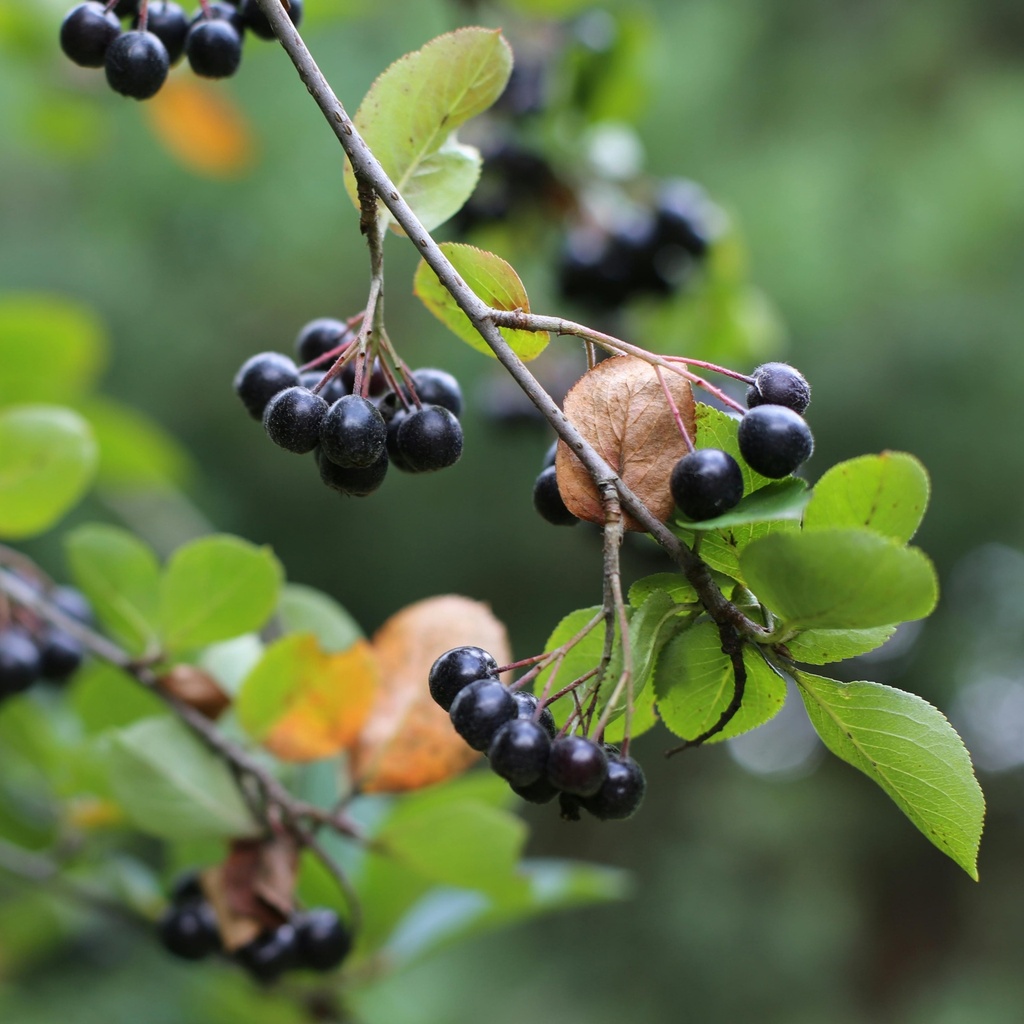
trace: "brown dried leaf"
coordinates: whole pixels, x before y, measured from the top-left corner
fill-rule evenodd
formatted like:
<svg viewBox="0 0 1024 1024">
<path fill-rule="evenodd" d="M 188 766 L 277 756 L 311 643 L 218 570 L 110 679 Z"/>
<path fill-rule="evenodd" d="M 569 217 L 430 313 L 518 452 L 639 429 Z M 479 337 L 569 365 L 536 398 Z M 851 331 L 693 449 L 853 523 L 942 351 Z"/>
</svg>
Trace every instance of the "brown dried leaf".
<svg viewBox="0 0 1024 1024">
<path fill-rule="evenodd" d="M 563 409 L 568 419 L 660 521 L 667 521 L 674 509 L 669 483 L 673 465 L 688 452 L 655 368 L 637 357 L 619 356 L 607 359 L 585 374 L 566 395 Z M 585 467 L 564 442 L 559 442 L 556 460 L 558 488 L 568 509 L 580 519 L 601 524 L 606 521 L 600 495 Z M 663 371 L 664 380 L 692 439 L 695 431 L 695 407 L 690 383 L 674 372 Z M 642 525 L 627 515 L 624 522 L 628 530 L 644 532 Z"/>
<path fill-rule="evenodd" d="M 213 722 L 231 705 L 231 699 L 209 674 L 192 665 L 178 664 L 158 679 L 158 686 L 164 692 L 189 705 Z"/>
<path fill-rule="evenodd" d="M 475 645 L 489 651 L 501 665 L 511 658 L 506 630 L 487 605 L 459 596 L 445 595 L 418 602 L 396 613 L 379 629 L 372 642 L 381 675 L 374 706 L 350 757 L 354 779 L 364 792 L 398 792 L 417 789 L 460 774 L 479 757 L 453 729 L 448 714 L 430 698 L 427 681 L 430 668 L 439 655 L 456 646 Z"/>
</svg>

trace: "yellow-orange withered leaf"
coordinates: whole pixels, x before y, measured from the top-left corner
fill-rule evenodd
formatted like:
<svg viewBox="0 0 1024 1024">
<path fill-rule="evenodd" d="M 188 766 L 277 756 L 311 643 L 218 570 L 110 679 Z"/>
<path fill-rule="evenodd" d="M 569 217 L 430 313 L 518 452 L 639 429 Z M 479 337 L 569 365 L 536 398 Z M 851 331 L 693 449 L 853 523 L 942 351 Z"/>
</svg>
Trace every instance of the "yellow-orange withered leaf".
<svg viewBox="0 0 1024 1024">
<path fill-rule="evenodd" d="M 209 83 L 175 75 L 168 80 L 157 94 L 143 106 L 152 131 L 169 152 L 181 163 L 199 175 L 216 178 L 236 177 L 253 165 L 255 154 L 255 145 L 247 117 L 225 92 Z"/>
<path fill-rule="evenodd" d="M 400 611 L 385 622 L 372 640 L 380 672 L 380 683 L 371 713 L 351 754 L 353 775 L 364 792 L 403 792 L 442 781 L 463 772 L 479 757 L 453 729 L 448 714 L 430 698 L 427 675 L 437 656 L 454 647 L 473 644 L 489 651 L 500 665 L 509 663 L 510 653 L 506 629 L 485 604 L 464 597 L 447 595 L 423 600 Z"/>
</svg>

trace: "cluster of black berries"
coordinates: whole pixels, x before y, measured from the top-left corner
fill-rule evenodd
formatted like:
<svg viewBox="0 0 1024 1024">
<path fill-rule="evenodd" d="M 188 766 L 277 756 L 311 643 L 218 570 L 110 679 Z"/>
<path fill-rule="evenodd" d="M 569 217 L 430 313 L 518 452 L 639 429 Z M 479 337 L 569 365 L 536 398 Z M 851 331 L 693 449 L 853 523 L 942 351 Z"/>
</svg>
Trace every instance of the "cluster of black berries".
<svg viewBox="0 0 1024 1024">
<path fill-rule="evenodd" d="M 566 506 L 558 487 L 555 464 L 558 443 L 556 439 L 548 450 L 540 473 L 535 482 L 533 490 L 533 505 L 540 516 L 553 525 L 566 526 L 574 526 L 580 521 Z"/>
<path fill-rule="evenodd" d="M 774 362 L 764 364 L 755 370 L 746 396 L 748 409 L 738 424 L 738 441 L 741 454 L 752 470 L 771 479 L 780 479 L 792 473 L 813 453 L 813 436 L 802 414 L 810 403 L 810 386 L 804 377 L 788 364 Z M 739 465 L 728 453 L 714 448 L 696 449 L 681 459 L 672 470 L 670 485 L 673 498 L 684 515 L 695 521 L 714 518 L 735 507 L 743 497 L 744 482 Z"/>
<path fill-rule="evenodd" d="M 108 83 L 116 92 L 140 100 L 154 96 L 166 80 L 170 67 L 185 55 L 193 72 L 205 78 L 223 78 L 233 75 L 241 63 L 243 39 L 249 31 L 264 39 L 274 38 L 269 22 L 255 0 L 200 0 L 201 8 L 190 18 L 175 0 L 111 0 L 107 4 L 89 0 L 73 7 L 63 20 L 60 30 L 60 45 L 66 55 L 76 64 L 91 68 L 104 67 Z M 293 23 L 300 24 L 303 0 L 285 0 Z M 122 28 L 122 20 L 131 27 Z"/>
<path fill-rule="evenodd" d="M 304 969 L 322 972 L 332 971 L 344 961 L 352 949 L 353 941 L 351 933 L 333 910 L 317 908 L 294 915 L 292 920 L 265 932 L 232 955 L 257 980 L 270 983 L 289 970 Z M 171 903 L 158 923 L 158 933 L 161 944 L 173 955 L 188 960 L 199 960 L 224 951 L 215 916 L 195 874 L 188 874 L 176 884 L 171 894 Z"/>
<path fill-rule="evenodd" d="M 706 255 L 719 229 L 722 214 L 702 189 L 693 182 L 679 179 L 665 182 L 652 208 L 643 210 L 611 230 L 591 224 L 576 227 L 569 231 L 559 260 L 558 285 L 563 297 L 599 311 L 619 307 L 638 295 L 666 296 L 681 287 Z"/>
<path fill-rule="evenodd" d="M 453 465 L 462 455 L 463 433 L 458 417 L 462 407 L 462 393 L 456 378 L 441 369 L 423 368 L 411 372 L 412 388 L 402 384 L 402 395 L 388 388 L 380 366 L 370 369 L 367 398 L 352 392 L 356 373 L 353 359 L 321 386 L 323 374 L 316 370 L 301 372 L 294 360 L 277 352 L 265 352 L 247 359 L 234 379 L 234 389 L 251 415 L 261 420 L 270 439 L 285 450 L 300 454 L 314 452 L 322 481 L 330 488 L 351 496 L 366 496 L 381 486 L 390 465 L 409 473 L 431 472 Z M 352 341 L 351 330 L 340 321 L 324 317 L 304 325 L 295 343 L 301 364 L 324 363 L 339 356 Z"/>
<path fill-rule="evenodd" d="M 0 701 L 28 689 L 37 680 L 43 679 L 55 682 L 66 682 L 80 666 L 84 655 L 84 647 L 73 635 L 30 614 L 11 609 L 10 621 L 0 627 Z M 93 625 L 93 616 L 90 604 L 76 588 L 59 586 L 44 592 L 48 601 L 70 618 L 87 625 Z"/>
<path fill-rule="evenodd" d="M 563 817 L 578 820 L 580 807 L 602 820 L 627 819 L 638 809 L 645 791 L 645 778 L 638 762 L 588 738 L 574 735 L 559 736 L 552 713 L 533 694 L 510 690 L 500 682 L 496 660 L 481 648 L 469 646 L 452 649 L 436 659 L 428 677 L 431 697 L 448 712 L 455 729 L 471 747 L 487 754 L 492 770 L 509 782 L 513 792 L 529 802 L 541 804 L 560 796 Z"/>
</svg>

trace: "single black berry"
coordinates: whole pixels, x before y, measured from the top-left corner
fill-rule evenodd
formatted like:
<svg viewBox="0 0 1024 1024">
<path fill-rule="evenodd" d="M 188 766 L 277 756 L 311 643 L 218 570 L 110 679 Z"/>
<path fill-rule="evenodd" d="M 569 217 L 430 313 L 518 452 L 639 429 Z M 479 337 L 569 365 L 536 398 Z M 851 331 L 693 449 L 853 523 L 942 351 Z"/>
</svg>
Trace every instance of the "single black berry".
<svg viewBox="0 0 1024 1024">
<path fill-rule="evenodd" d="M 337 374 L 330 378 L 317 394 L 326 401 L 329 406 L 348 393 L 341 375 Z M 324 370 L 317 369 L 311 371 L 307 371 L 300 374 L 300 385 L 310 390 L 315 389 L 323 378 Z"/>
<path fill-rule="evenodd" d="M 558 487 L 555 466 L 549 466 L 540 473 L 535 482 L 533 490 L 533 503 L 537 512 L 549 523 L 560 526 L 574 526 L 580 521 L 566 506 Z"/>
<path fill-rule="evenodd" d="M 673 179 L 663 184 L 656 206 L 656 229 L 658 246 L 677 246 L 696 260 L 705 256 L 715 232 L 714 221 L 715 208 L 702 188 L 694 182 L 683 179 Z"/>
<path fill-rule="evenodd" d="M 67 680 L 81 665 L 84 655 L 83 645 L 75 637 L 56 627 L 51 626 L 45 629 L 37 640 L 40 659 L 40 673 L 42 677 L 52 681 L 61 682 Z"/>
<path fill-rule="evenodd" d="M 438 470 L 452 465 L 461 457 L 463 445 L 463 433 L 458 418 L 445 407 L 426 405 L 420 409 L 409 413 L 398 428 L 396 439 L 396 447 L 408 472 L 426 472 Z"/>
<path fill-rule="evenodd" d="M 477 750 L 486 751 L 498 729 L 506 722 L 516 717 L 517 707 L 512 695 L 498 680 L 485 678 L 474 681 L 460 691 L 453 700 L 450 710 L 450 718 L 456 730 L 470 746 Z"/>
<path fill-rule="evenodd" d="M 0 697 L 6 696 L 24 691 L 39 677 L 41 669 L 40 655 L 38 647 L 29 634 L 19 626 L 10 626 L 0 631 Z"/>
<path fill-rule="evenodd" d="M 562 820 L 575 822 L 580 820 L 580 809 L 582 805 L 582 799 L 578 796 L 564 792 L 559 792 L 559 800 L 560 816 Z"/>
<path fill-rule="evenodd" d="M 547 768 L 547 778 L 559 791 L 582 797 L 594 795 L 600 788 L 607 774 L 607 757 L 603 749 L 588 738 L 573 735 L 558 738 L 552 742 Z"/>
<path fill-rule="evenodd" d="M 498 665 L 494 658 L 483 649 L 475 646 L 464 646 L 449 650 L 436 659 L 431 668 L 428 679 L 428 685 L 431 698 L 445 710 L 450 710 L 452 703 L 459 692 L 472 682 L 482 679 L 498 679 Z"/>
<path fill-rule="evenodd" d="M 266 982 L 274 981 L 286 971 L 301 965 L 298 947 L 296 929 L 290 924 L 284 924 L 271 931 L 265 933 L 237 951 L 236 957 L 256 979 Z"/>
<path fill-rule="evenodd" d="M 417 395 L 422 404 L 439 406 L 445 408 L 457 417 L 462 413 L 463 399 L 461 388 L 457 380 L 452 374 L 438 368 L 421 368 L 413 371 L 412 376 Z"/>
<path fill-rule="evenodd" d="M 299 916 L 294 923 L 299 956 L 302 966 L 318 971 L 329 971 L 339 966 L 350 953 L 353 943 L 351 933 L 332 909 L 315 908 Z"/>
<path fill-rule="evenodd" d="M 398 433 L 404 421 L 409 416 L 409 411 L 403 408 L 396 409 L 387 407 L 384 402 L 389 396 L 385 395 L 380 407 L 387 425 L 386 446 L 388 456 L 395 468 L 405 472 L 413 472 L 406 462 L 398 444 Z"/>
<path fill-rule="evenodd" d="M 156 94 L 166 79 L 170 65 L 169 53 L 163 42 L 151 32 L 134 30 L 123 33 L 113 40 L 107 49 L 104 63 L 107 81 L 112 88 L 123 95 L 140 100 L 149 98 Z"/>
<path fill-rule="evenodd" d="M 236 30 L 240 36 L 244 36 L 245 27 L 237 5 L 231 0 L 210 0 L 205 9 L 201 8 L 195 13 L 190 22 L 190 28 L 205 21 L 212 20 L 224 20 L 229 22 Z"/>
<path fill-rule="evenodd" d="M 736 506 L 743 497 L 744 483 L 741 469 L 733 457 L 720 449 L 705 448 L 693 451 L 679 460 L 673 468 L 670 479 L 670 490 L 676 504 L 688 519 L 699 521 L 716 517 Z"/>
<path fill-rule="evenodd" d="M 159 38 L 165 45 L 171 65 L 175 64 L 182 58 L 189 29 L 189 20 L 183 8 L 172 0 L 150 0 L 147 11 L 147 29 Z M 139 29 L 140 17 L 137 13 L 132 21 L 132 29 Z"/>
<path fill-rule="evenodd" d="M 542 466 L 542 470 L 555 466 L 558 447 L 558 439 L 556 438 L 551 444 L 545 454 Z"/>
<path fill-rule="evenodd" d="M 158 932 L 161 943 L 167 951 L 180 958 L 191 960 L 202 959 L 220 948 L 220 939 L 214 914 L 209 904 L 204 901 L 192 901 L 177 905 L 172 905 L 158 922 Z"/>
<path fill-rule="evenodd" d="M 807 424 L 799 414 L 783 405 L 758 405 L 746 413 L 741 420 L 738 429 L 738 440 L 741 454 L 751 468 L 762 475 L 774 479 L 785 477 L 797 469 L 813 453 L 813 437 Z"/>
<path fill-rule="evenodd" d="M 121 26 L 117 17 L 111 12 L 106 12 L 104 4 L 90 1 L 73 7 L 62 21 L 59 38 L 62 51 L 75 63 L 84 67 L 98 68 L 103 66 L 106 53 L 110 45 L 121 33 Z"/>
<path fill-rule="evenodd" d="M 517 705 L 519 718 L 537 721 L 537 722 L 553 740 L 557 732 L 557 726 L 550 708 L 544 707 L 538 714 L 539 700 L 534 694 L 522 691 L 517 691 L 513 695 Z"/>
<path fill-rule="evenodd" d="M 514 786 L 523 787 L 535 782 L 544 775 L 552 740 L 544 728 L 538 722 L 518 717 L 507 722 L 496 731 L 488 748 L 488 756 L 492 770 Z"/>
<path fill-rule="evenodd" d="M 235 391 L 253 418 L 261 420 L 266 407 L 272 397 L 280 391 L 299 384 L 299 374 L 293 361 L 285 355 L 275 352 L 263 352 L 249 358 L 239 370 L 234 379 L 233 385 Z"/>
<path fill-rule="evenodd" d="M 274 39 L 274 33 L 269 21 L 255 0 L 243 0 L 239 6 L 239 11 L 246 27 L 263 39 Z M 302 20 L 303 8 L 303 0 L 284 0 L 284 4 L 293 25 L 298 26 Z"/>
<path fill-rule="evenodd" d="M 172 884 L 170 892 L 170 899 L 173 905 L 179 906 L 202 901 L 206 898 L 201 885 L 199 873 L 195 869 L 183 873 L 176 878 Z"/>
<path fill-rule="evenodd" d="M 389 460 L 386 452 L 382 452 L 377 461 L 366 467 L 343 467 L 339 466 L 326 457 L 320 448 L 316 448 L 315 455 L 322 482 L 332 489 L 349 496 L 364 497 L 379 489 L 385 479 L 389 465 Z"/>
<path fill-rule="evenodd" d="M 277 393 L 266 406 L 263 418 L 263 425 L 271 441 L 288 451 L 300 454 L 311 452 L 319 443 L 321 427 L 329 407 L 325 399 L 302 386 L 294 386 Z"/>
<path fill-rule="evenodd" d="M 70 618 L 86 625 L 94 625 L 95 619 L 91 604 L 81 591 L 71 586 L 59 586 L 52 589 L 47 595 L 48 601 Z"/>
<path fill-rule="evenodd" d="M 189 31 L 186 42 L 186 53 L 191 69 L 199 76 L 217 79 L 232 76 L 240 65 L 242 54 L 242 36 L 231 20 L 224 18 L 212 18 L 195 22 Z"/>
<path fill-rule="evenodd" d="M 607 775 L 598 792 L 582 800 L 583 807 L 600 820 L 619 820 L 632 816 L 641 804 L 646 788 L 645 776 L 639 764 L 631 758 L 614 755 L 608 758 Z"/>
<path fill-rule="evenodd" d="M 331 406 L 321 425 L 320 441 L 322 454 L 337 465 L 347 468 L 363 468 L 375 464 L 385 452 L 387 427 L 379 411 L 368 399 L 355 395 L 345 395 Z"/>
<path fill-rule="evenodd" d="M 545 776 L 526 786 L 512 786 L 513 792 L 528 802 L 538 804 L 546 804 L 559 795 L 559 790 L 551 784 Z"/>
<path fill-rule="evenodd" d="M 785 406 L 802 415 L 810 404 L 811 392 L 810 385 L 800 372 L 788 364 L 777 362 L 770 362 L 757 367 L 753 374 L 753 383 L 748 389 L 746 397 L 748 408 L 769 404 Z"/>
<path fill-rule="evenodd" d="M 350 330 L 342 321 L 332 318 L 319 318 L 309 322 L 303 326 L 296 337 L 295 346 L 298 359 L 301 364 L 307 364 L 350 341 L 352 336 Z M 329 363 L 322 364 L 322 370 L 328 369 Z"/>
</svg>

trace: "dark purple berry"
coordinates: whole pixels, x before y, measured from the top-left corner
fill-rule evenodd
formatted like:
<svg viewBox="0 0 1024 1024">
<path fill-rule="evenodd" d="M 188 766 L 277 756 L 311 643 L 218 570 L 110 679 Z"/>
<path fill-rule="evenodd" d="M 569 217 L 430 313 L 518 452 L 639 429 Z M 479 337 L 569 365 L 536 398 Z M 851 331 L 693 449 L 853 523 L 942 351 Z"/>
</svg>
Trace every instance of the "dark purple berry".
<svg viewBox="0 0 1024 1024">
<path fill-rule="evenodd" d="M 117 17 L 111 12 L 106 12 L 103 3 L 89 1 L 73 7 L 62 21 L 59 38 L 62 51 L 75 63 L 84 67 L 96 68 L 103 67 L 106 53 L 110 45 L 121 33 L 121 26 Z"/>
<path fill-rule="evenodd" d="M 268 40 L 274 38 L 274 33 L 269 21 L 255 0 L 243 0 L 239 7 L 239 11 L 246 27 L 259 37 Z M 284 5 L 293 25 L 297 26 L 301 23 L 303 11 L 303 0 L 284 0 Z"/>
<path fill-rule="evenodd" d="M 777 362 L 770 362 L 757 367 L 753 374 L 753 383 L 747 391 L 747 402 L 748 408 L 769 404 L 784 406 L 801 415 L 805 412 L 810 402 L 811 394 L 810 385 L 800 372 L 788 364 Z"/>
<path fill-rule="evenodd" d="M 245 27 L 236 4 L 227 0 L 212 0 L 207 5 L 207 10 L 200 8 L 193 16 L 190 22 L 190 28 L 205 21 L 214 20 L 221 20 L 228 21 L 236 30 L 240 36 L 244 36 Z"/>
<path fill-rule="evenodd" d="M 533 492 L 533 503 L 537 512 L 549 523 L 560 526 L 574 526 L 580 521 L 566 506 L 558 487 L 555 466 L 549 466 L 540 473 L 535 482 Z"/>
<path fill-rule="evenodd" d="M 319 318 L 306 323 L 298 333 L 295 344 L 298 359 L 301 364 L 307 364 L 351 341 L 352 335 L 345 323 L 333 318 Z M 330 366 L 329 360 L 320 365 L 324 371 Z"/>
<path fill-rule="evenodd" d="M 444 710 L 450 710 L 452 703 L 459 692 L 472 682 L 482 679 L 498 679 L 498 665 L 494 658 L 487 652 L 481 648 L 473 646 L 465 646 L 449 650 L 436 659 L 429 673 L 428 684 L 430 695 Z"/>
<path fill-rule="evenodd" d="M 244 363 L 235 376 L 233 384 L 235 391 L 253 418 L 261 420 L 269 400 L 281 390 L 299 385 L 299 374 L 293 361 L 285 355 L 275 352 L 264 352 L 253 356 Z"/>
<path fill-rule="evenodd" d="M 208 903 L 204 901 L 190 902 L 179 905 L 172 905 L 159 921 L 158 932 L 160 940 L 165 949 L 176 957 L 189 960 L 200 960 L 220 949 L 220 940 L 215 917 Z"/>
<path fill-rule="evenodd" d="M 56 627 L 51 626 L 45 629 L 38 639 L 40 662 L 40 673 L 43 678 L 57 682 L 62 682 L 68 679 L 81 665 L 84 655 L 83 645 L 75 637 Z"/>
<path fill-rule="evenodd" d="M 396 446 L 408 472 L 430 472 L 451 466 L 461 457 L 463 445 L 463 433 L 458 418 L 446 408 L 428 405 L 409 413 L 398 429 L 396 437 Z"/>
<path fill-rule="evenodd" d="M 41 669 L 40 654 L 36 644 L 25 630 L 18 626 L 10 626 L 0 631 L 0 697 L 6 696 L 24 691 L 39 677 Z"/>
<path fill-rule="evenodd" d="M 296 930 L 291 924 L 284 924 L 271 931 L 265 933 L 237 951 L 236 955 L 238 959 L 254 978 L 266 982 L 274 981 L 287 970 L 301 966 L 297 940 Z"/>
<path fill-rule="evenodd" d="M 339 966 L 350 953 L 353 943 L 351 933 L 332 909 L 318 908 L 306 912 L 296 919 L 295 926 L 299 957 L 302 966 L 318 971 L 330 971 Z"/>
<path fill-rule="evenodd" d="M 166 79 L 170 65 L 168 52 L 163 42 L 150 31 L 129 31 L 118 36 L 109 46 L 106 52 L 104 64 L 108 83 L 118 93 L 139 100 L 150 98 L 160 89 Z"/>
<path fill-rule="evenodd" d="M 358 497 L 365 497 L 377 490 L 382 484 L 388 471 L 389 463 L 386 451 L 382 453 L 376 462 L 367 467 L 342 467 L 329 460 L 318 447 L 315 454 L 322 482 L 332 489 L 349 496 Z"/>
<path fill-rule="evenodd" d="M 378 409 L 368 399 L 355 395 L 346 395 L 331 406 L 321 425 L 320 441 L 322 454 L 337 465 L 346 468 L 364 468 L 375 464 L 385 452 L 387 430 L 385 422 Z"/>
<path fill-rule="evenodd" d="M 546 776 L 526 786 L 512 786 L 513 792 L 528 802 L 536 804 L 546 804 L 559 795 L 559 790 L 549 782 Z"/>
<path fill-rule="evenodd" d="M 628 818 L 634 814 L 642 802 L 646 787 L 645 776 L 639 764 L 631 758 L 614 755 L 608 757 L 607 776 L 596 794 L 582 800 L 583 807 L 600 820 L 618 820 Z"/>
<path fill-rule="evenodd" d="M 738 429 L 738 440 L 741 454 L 752 470 L 764 476 L 774 479 L 785 477 L 796 470 L 813 453 L 813 437 L 807 424 L 799 414 L 784 406 L 768 404 L 757 406 L 746 413 L 741 420 Z"/>
<path fill-rule="evenodd" d="M 553 715 L 549 707 L 543 707 L 538 716 L 539 699 L 533 694 L 522 691 L 517 691 L 513 695 L 518 707 L 518 718 L 536 721 L 553 740 L 557 732 L 557 726 Z"/>
<path fill-rule="evenodd" d="M 559 792 L 559 800 L 560 816 L 562 820 L 567 821 L 575 822 L 580 820 L 580 809 L 583 804 L 581 798 L 575 795 L 564 792 Z"/>
<path fill-rule="evenodd" d="M 552 739 L 540 724 L 529 719 L 517 717 L 507 722 L 496 731 L 488 748 L 488 756 L 492 770 L 514 786 L 527 786 L 544 776 Z"/>
<path fill-rule="evenodd" d="M 591 740 L 580 736 L 565 736 L 552 741 L 547 770 L 547 778 L 559 791 L 582 797 L 594 795 L 600 788 L 607 774 L 607 757 L 603 749 Z"/>
<path fill-rule="evenodd" d="M 417 395 L 423 405 L 431 405 L 443 407 L 457 417 L 461 414 L 463 405 L 462 391 L 456 378 L 451 374 L 443 370 L 434 368 L 421 368 L 413 371 L 412 376 Z"/>
<path fill-rule="evenodd" d="M 277 393 L 266 406 L 263 418 L 263 424 L 269 438 L 277 445 L 293 453 L 304 454 L 312 451 L 319 443 L 321 426 L 328 411 L 328 403 L 320 396 L 301 386 L 296 386 Z"/>
<path fill-rule="evenodd" d="M 479 751 L 486 751 L 498 729 L 505 723 L 516 717 L 517 707 L 512 695 L 498 680 L 485 678 L 476 680 L 465 687 L 457 694 L 450 708 L 450 718 L 456 730 L 470 746 Z"/>
<path fill-rule="evenodd" d="M 670 479 L 671 493 L 676 504 L 688 519 L 698 521 L 714 518 L 735 507 L 743 497 L 744 485 L 742 472 L 734 457 L 721 450 L 710 447 L 693 451 L 679 460 L 673 468 Z"/>
<path fill-rule="evenodd" d="M 76 588 L 69 586 L 57 586 L 48 593 L 47 597 L 51 604 L 69 617 L 85 625 L 94 625 L 95 621 L 92 606 L 86 597 Z"/>
<path fill-rule="evenodd" d="M 329 379 L 317 394 L 330 406 L 340 398 L 349 393 L 346 389 L 341 375 L 335 375 Z M 300 385 L 312 391 L 319 385 L 324 375 L 324 370 L 317 369 L 311 371 L 307 371 L 300 374 Z"/>
<path fill-rule="evenodd" d="M 676 178 L 665 183 L 661 190 L 656 207 L 656 230 L 658 247 L 676 246 L 695 259 L 705 257 L 716 230 L 715 220 L 721 218 L 721 214 L 709 199 L 703 189 L 694 182 Z"/>
<path fill-rule="evenodd" d="M 189 20 L 182 7 L 171 0 L 149 0 L 147 16 L 147 29 L 159 38 L 165 44 L 171 66 L 175 64 L 182 58 L 189 29 Z M 141 18 L 137 13 L 132 21 L 132 28 L 137 30 Z"/>
<path fill-rule="evenodd" d="M 189 64 L 194 73 L 203 77 L 218 79 L 231 76 L 238 70 L 242 56 L 242 36 L 231 20 L 224 18 L 212 18 L 195 22 L 189 31 L 186 42 L 186 52 Z"/>
</svg>

